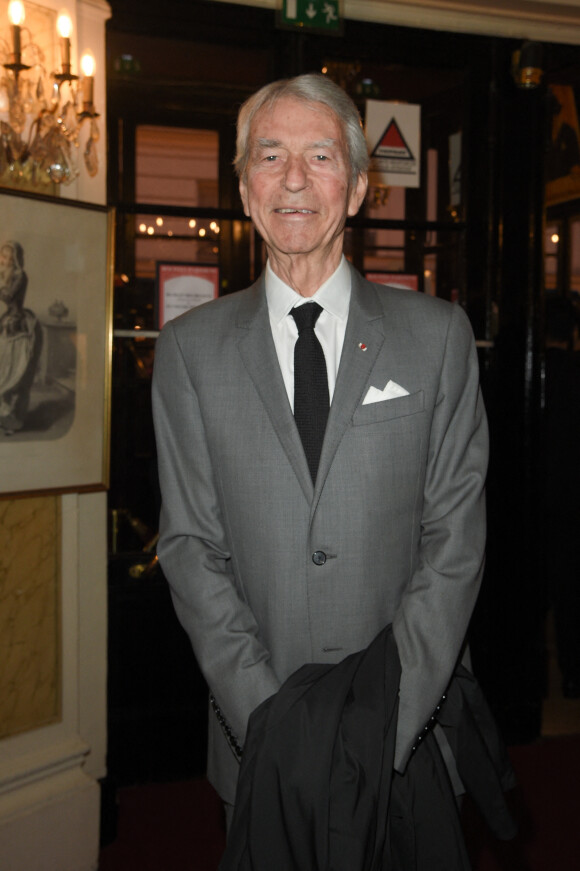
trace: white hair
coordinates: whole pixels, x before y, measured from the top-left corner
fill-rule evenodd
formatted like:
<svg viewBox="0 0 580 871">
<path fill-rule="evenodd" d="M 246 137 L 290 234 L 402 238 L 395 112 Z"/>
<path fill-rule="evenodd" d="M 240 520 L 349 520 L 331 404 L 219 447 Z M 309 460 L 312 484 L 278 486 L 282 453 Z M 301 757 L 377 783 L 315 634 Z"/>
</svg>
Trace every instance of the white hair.
<svg viewBox="0 0 580 871">
<path fill-rule="evenodd" d="M 267 84 L 245 101 L 238 114 L 236 152 L 234 167 L 239 177 L 244 179 L 249 157 L 251 124 L 257 113 L 264 108 L 271 109 L 278 100 L 290 97 L 305 103 L 319 103 L 328 107 L 340 124 L 346 146 L 351 172 L 351 181 L 353 185 L 357 182 L 359 175 L 367 171 L 369 160 L 366 142 L 358 109 L 352 100 L 341 87 L 322 74 L 314 73 L 277 81 Z"/>
</svg>

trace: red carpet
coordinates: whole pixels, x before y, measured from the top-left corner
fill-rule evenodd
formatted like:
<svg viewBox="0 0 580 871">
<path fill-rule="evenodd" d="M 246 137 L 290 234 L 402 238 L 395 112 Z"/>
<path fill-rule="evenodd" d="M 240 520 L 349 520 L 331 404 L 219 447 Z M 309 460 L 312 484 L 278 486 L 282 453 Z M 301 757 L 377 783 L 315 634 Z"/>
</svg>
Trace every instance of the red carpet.
<svg viewBox="0 0 580 871">
<path fill-rule="evenodd" d="M 225 843 L 225 830 L 222 820 L 220 800 L 206 780 L 198 779 L 179 783 L 142 785 L 125 788 L 119 791 L 119 813 L 118 836 L 115 842 L 103 848 L 100 855 L 99 871 L 216 871 Z"/>
<path fill-rule="evenodd" d="M 493 841 L 474 810 L 468 804 L 465 809 L 465 831 L 474 871 L 580 871 L 580 735 L 544 739 L 530 745 L 509 748 L 519 786 L 509 798 L 521 832 L 515 841 L 505 844 Z M 219 799 L 206 781 L 198 779 L 186 782 L 128 787 L 119 791 L 119 819 L 117 840 L 102 850 L 99 871 L 216 871 L 224 844 L 224 832 Z"/>
<path fill-rule="evenodd" d="M 493 840 L 478 819 L 466 812 L 465 819 L 466 838 L 471 853 L 474 871 L 580 871 L 580 735 L 555 738 L 545 738 L 533 744 L 509 748 L 519 786 L 510 797 L 510 803 L 519 825 L 519 836 L 512 842 L 503 844 Z"/>
</svg>

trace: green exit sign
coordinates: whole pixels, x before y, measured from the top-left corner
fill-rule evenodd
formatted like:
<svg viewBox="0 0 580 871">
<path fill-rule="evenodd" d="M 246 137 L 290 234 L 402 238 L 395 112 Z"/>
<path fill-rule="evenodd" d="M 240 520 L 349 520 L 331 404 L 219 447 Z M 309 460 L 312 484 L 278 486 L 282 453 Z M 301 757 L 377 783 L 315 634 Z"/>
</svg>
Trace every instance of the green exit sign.
<svg viewBox="0 0 580 871">
<path fill-rule="evenodd" d="M 281 14 L 281 24 L 285 26 L 296 27 L 312 30 L 318 30 L 333 33 L 340 33 L 341 23 L 339 11 L 339 0 L 283 0 Z"/>
</svg>

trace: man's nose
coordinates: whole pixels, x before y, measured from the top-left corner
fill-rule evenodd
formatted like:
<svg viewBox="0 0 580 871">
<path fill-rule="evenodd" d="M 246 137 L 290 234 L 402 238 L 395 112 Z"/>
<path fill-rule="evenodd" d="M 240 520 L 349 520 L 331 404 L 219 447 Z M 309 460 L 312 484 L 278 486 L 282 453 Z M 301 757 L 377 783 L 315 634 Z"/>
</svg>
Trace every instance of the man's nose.
<svg viewBox="0 0 580 871">
<path fill-rule="evenodd" d="M 286 165 L 286 169 L 283 181 L 286 188 L 291 191 L 298 191 L 307 186 L 308 182 L 307 168 L 302 157 L 289 155 Z"/>
</svg>

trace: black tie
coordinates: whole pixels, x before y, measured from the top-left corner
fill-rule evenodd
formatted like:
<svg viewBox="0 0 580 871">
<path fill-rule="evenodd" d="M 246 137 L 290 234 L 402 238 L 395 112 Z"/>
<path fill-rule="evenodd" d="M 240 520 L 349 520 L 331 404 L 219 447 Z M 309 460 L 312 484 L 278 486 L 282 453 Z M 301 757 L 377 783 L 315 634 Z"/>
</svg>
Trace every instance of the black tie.
<svg viewBox="0 0 580 871">
<path fill-rule="evenodd" d="M 322 310 L 321 306 L 316 303 L 307 303 L 290 310 L 297 325 L 299 335 L 294 348 L 294 416 L 304 449 L 313 482 L 315 482 L 329 408 L 329 397 L 326 364 L 323 350 L 314 331 L 314 325 Z"/>
</svg>

